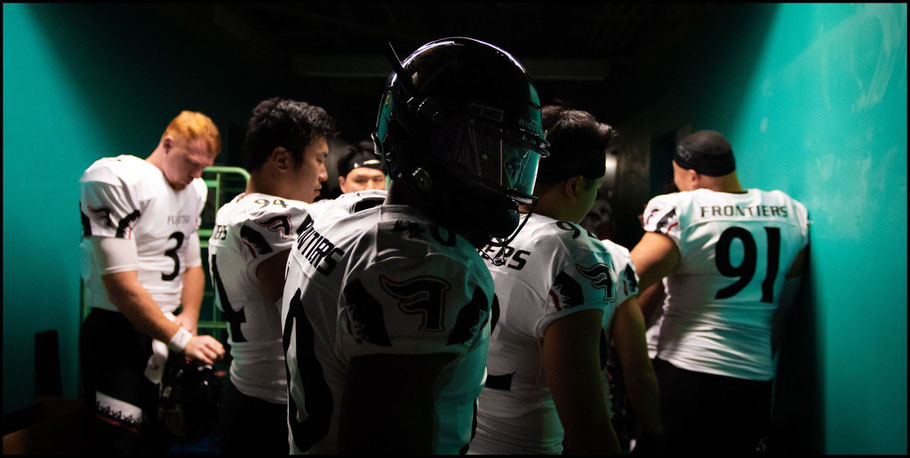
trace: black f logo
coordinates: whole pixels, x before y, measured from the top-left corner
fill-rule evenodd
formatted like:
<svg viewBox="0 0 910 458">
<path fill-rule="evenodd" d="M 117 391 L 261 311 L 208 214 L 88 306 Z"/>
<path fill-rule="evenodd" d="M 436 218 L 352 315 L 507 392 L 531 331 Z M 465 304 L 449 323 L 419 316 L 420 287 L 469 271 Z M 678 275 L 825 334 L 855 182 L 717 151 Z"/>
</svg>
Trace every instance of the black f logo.
<svg viewBox="0 0 910 458">
<path fill-rule="evenodd" d="M 580 274 L 591 280 L 594 288 L 605 290 L 604 297 L 605 302 L 613 300 L 615 291 L 616 275 L 613 270 L 609 265 L 603 263 L 599 263 L 589 267 L 584 267 L 578 264 L 576 267 Z"/>
</svg>

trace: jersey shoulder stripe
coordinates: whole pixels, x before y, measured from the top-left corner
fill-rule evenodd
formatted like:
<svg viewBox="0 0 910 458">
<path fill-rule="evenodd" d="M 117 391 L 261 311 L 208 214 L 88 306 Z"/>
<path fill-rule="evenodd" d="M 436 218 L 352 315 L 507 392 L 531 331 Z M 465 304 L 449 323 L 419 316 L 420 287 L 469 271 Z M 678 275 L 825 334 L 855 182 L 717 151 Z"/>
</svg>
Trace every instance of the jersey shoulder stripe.
<svg viewBox="0 0 910 458">
<path fill-rule="evenodd" d="M 291 247 L 304 226 L 312 223 L 307 210 L 308 203 L 260 193 L 240 194 L 220 209 L 216 216 L 216 224 L 210 239 L 210 245 L 214 247 L 231 246 L 244 254 L 248 262 L 263 255 L 279 252 Z"/>
<path fill-rule="evenodd" d="M 141 215 L 145 203 L 153 197 L 147 192 L 146 187 L 155 180 L 162 180 L 163 176 L 158 168 L 144 160 L 128 155 L 98 159 L 80 176 L 80 204 L 83 226 L 83 236 L 103 236 L 123 238 L 132 238 L 130 228 Z"/>
<path fill-rule="evenodd" d="M 383 204 L 387 194 L 385 190 L 365 190 L 344 194 L 334 199 L 324 199 L 314 203 L 309 206 L 309 212 L 314 219 L 323 218 L 338 218 L 365 210 Z"/>
</svg>

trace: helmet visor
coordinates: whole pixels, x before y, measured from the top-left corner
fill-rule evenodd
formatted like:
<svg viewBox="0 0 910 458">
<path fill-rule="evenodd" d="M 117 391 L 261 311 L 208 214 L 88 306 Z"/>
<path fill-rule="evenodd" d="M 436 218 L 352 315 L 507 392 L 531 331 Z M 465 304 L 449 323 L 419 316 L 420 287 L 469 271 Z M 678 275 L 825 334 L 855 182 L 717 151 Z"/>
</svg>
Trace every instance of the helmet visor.
<svg viewBox="0 0 910 458">
<path fill-rule="evenodd" d="M 462 131 L 464 135 L 455 149 L 455 156 L 459 165 L 482 183 L 503 189 L 518 203 L 528 204 L 533 201 L 532 194 L 540 158 L 547 155 L 546 141 L 530 131 L 505 129 L 469 116 Z"/>
</svg>

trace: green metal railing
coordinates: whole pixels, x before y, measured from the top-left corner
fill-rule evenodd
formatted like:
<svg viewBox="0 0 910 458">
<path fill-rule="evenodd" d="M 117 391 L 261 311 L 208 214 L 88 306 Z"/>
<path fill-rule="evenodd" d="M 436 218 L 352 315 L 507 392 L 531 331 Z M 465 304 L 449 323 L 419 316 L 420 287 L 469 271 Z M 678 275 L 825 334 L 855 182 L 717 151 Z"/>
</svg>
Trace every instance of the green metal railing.
<svg viewBox="0 0 910 458">
<path fill-rule="evenodd" d="M 206 168 L 203 173 L 205 183 L 209 189 L 209 194 L 199 231 L 200 246 L 207 279 L 205 287 L 198 325 L 200 332 L 204 329 L 217 330 L 226 330 L 227 325 L 214 303 L 214 292 L 211 281 L 208 277 L 208 242 L 215 225 L 215 215 L 222 205 L 232 199 L 238 194 L 244 191 L 251 175 L 246 170 L 240 167 L 222 166 L 212 166 Z M 243 181 L 226 179 L 232 175 L 239 175 Z M 207 211 L 209 202 L 213 203 L 213 212 Z M 207 216 L 211 216 L 210 220 L 206 222 Z"/>
</svg>

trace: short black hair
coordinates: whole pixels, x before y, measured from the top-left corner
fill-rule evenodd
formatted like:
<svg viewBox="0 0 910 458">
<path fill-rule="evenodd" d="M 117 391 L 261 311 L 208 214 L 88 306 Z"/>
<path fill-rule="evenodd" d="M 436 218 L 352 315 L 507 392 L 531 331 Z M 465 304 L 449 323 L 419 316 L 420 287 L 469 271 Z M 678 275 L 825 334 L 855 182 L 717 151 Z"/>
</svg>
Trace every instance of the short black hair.
<svg viewBox="0 0 910 458">
<path fill-rule="evenodd" d="M 542 107 L 542 125 L 546 132 L 546 139 L 551 144 L 548 148 L 550 156 L 540 160 L 537 182 L 542 183 L 561 181 L 576 175 L 582 175 L 586 178 L 598 178 L 605 173 L 605 153 L 616 133 L 611 126 L 597 121 L 593 115 L 586 111 L 571 109 L 564 103 L 557 101 L 557 103 Z"/>
<path fill-rule="evenodd" d="M 323 108 L 300 101 L 275 97 L 260 102 L 252 111 L 243 145 L 243 153 L 247 159 L 246 169 L 251 172 L 261 168 L 276 147 L 283 147 L 291 153 L 297 168 L 301 167 L 304 149 L 315 139 L 321 137 L 328 138 L 335 135 L 335 121 Z"/>
</svg>

